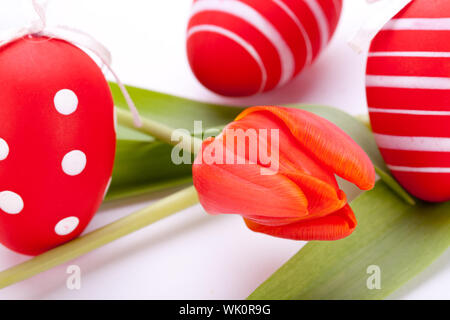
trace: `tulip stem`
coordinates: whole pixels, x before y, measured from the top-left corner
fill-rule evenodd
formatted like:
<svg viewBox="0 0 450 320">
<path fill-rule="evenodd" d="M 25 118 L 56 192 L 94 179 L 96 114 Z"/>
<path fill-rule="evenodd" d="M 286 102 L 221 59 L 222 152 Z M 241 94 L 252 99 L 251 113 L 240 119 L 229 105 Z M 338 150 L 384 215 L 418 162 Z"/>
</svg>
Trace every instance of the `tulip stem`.
<svg viewBox="0 0 450 320">
<path fill-rule="evenodd" d="M 201 139 L 185 134 L 183 130 L 177 130 L 168 126 L 146 118 L 141 118 L 142 122 L 142 126 L 137 128 L 134 124 L 134 118 L 130 111 L 115 107 L 118 123 L 126 127 L 134 129 L 146 134 L 148 134 L 161 141 L 173 146 L 178 145 L 184 150 L 195 155 L 200 150 L 202 142 Z M 177 138 L 174 137 L 175 131 Z"/>
<path fill-rule="evenodd" d="M 195 188 L 191 186 L 162 199 L 145 208 L 89 233 L 44 253 L 16 266 L 0 272 L 0 289 L 1 289 L 31 277 L 37 274 L 74 259 L 124 236 L 198 203 L 198 197 Z"/>
</svg>

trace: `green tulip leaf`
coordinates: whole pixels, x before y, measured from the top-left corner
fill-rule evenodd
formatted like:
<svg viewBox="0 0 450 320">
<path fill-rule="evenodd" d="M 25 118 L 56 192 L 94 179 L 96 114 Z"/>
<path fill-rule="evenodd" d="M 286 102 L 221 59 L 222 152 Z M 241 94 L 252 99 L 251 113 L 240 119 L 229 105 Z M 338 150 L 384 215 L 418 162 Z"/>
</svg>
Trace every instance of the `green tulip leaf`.
<svg viewBox="0 0 450 320">
<path fill-rule="evenodd" d="M 345 239 L 333 242 L 310 242 L 250 295 L 249 299 L 380 299 L 386 297 L 426 268 L 446 250 L 450 243 L 450 203 L 434 204 L 419 202 L 414 206 L 409 205 L 394 195 L 383 181 L 379 181 L 374 189 L 364 193 L 351 203 L 358 221 L 358 226 L 352 235 Z"/>
<path fill-rule="evenodd" d="M 192 180 L 191 175 L 191 166 L 186 164 L 176 165 L 172 164 L 171 157 L 171 147 L 161 142 L 153 141 L 145 141 L 123 140 L 118 139 L 116 151 L 116 156 L 112 182 L 110 189 L 105 200 L 110 200 L 152 192 L 189 183 Z"/>
<path fill-rule="evenodd" d="M 117 144 L 112 183 L 105 200 L 110 200 L 143 194 L 189 183 L 192 179 L 191 165 L 187 164 L 175 165 L 171 160 L 171 153 L 172 147 L 134 129 L 119 125 L 117 132 Z M 134 87 L 126 86 L 142 117 L 152 119 L 174 128 L 184 128 L 193 133 L 194 127 L 194 121 L 202 121 L 203 132 L 209 131 L 213 134 L 219 133 L 224 126 L 235 118 L 244 109 L 203 103 Z M 120 108 L 127 109 L 127 105 L 119 88 L 116 84 L 110 83 L 115 105 Z"/>
<path fill-rule="evenodd" d="M 222 128 L 231 121 L 244 109 L 236 107 L 215 105 L 191 100 L 148 90 L 131 86 L 125 86 L 137 107 L 141 116 L 146 117 L 174 128 L 185 128 L 193 131 L 194 121 L 202 121 L 202 125 L 204 129 L 217 128 Z M 116 84 L 110 83 L 115 105 L 120 108 L 129 109 L 121 92 Z"/>
</svg>

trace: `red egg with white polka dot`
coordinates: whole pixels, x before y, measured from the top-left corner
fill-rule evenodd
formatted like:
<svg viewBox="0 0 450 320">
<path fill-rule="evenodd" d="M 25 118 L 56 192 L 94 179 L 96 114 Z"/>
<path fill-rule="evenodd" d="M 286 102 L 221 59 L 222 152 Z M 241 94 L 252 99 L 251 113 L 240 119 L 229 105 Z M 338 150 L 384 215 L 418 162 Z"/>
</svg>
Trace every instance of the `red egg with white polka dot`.
<svg viewBox="0 0 450 320">
<path fill-rule="evenodd" d="M 366 90 L 371 122 L 377 143 L 384 158 L 393 175 L 410 193 L 423 200 L 437 202 L 450 200 L 450 25 L 450 2 L 446 0 L 415 0 L 406 7 L 385 26 L 372 42 L 367 65 Z"/>
<path fill-rule="evenodd" d="M 248 96 L 282 86 L 299 74 L 304 67 L 310 64 L 327 45 L 336 28 L 342 8 L 342 0 L 195 0 L 193 5 L 187 32 L 187 54 L 192 71 L 203 85 L 216 93 L 227 96 Z"/>
<path fill-rule="evenodd" d="M 88 224 L 101 203 L 111 178 L 115 149 L 115 133 L 113 101 L 108 84 L 96 63 L 80 49 L 62 40 L 27 36 L 0 48 L 0 155 L 0 242 L 11 250 L 30 255 L 36 255 L 74 238 L 80 234 Z"/>
</svg>

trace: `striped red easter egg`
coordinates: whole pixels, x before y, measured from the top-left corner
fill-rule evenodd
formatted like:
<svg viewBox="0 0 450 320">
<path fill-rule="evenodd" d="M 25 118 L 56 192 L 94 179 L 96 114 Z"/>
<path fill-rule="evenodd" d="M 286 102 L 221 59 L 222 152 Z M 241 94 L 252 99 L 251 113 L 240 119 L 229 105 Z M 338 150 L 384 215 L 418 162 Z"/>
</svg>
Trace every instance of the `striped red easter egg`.
<svg viewBox="0 0 450 320">
<path fill-rule="evenodd" d="M 378 146 L 393 175 L 410 193 L 424 200 L 437 202 L 450 200 L 450 0 L 415 0 L 388 23 L 372 42 L 367 65 L 366 90 L 371 122 Z"/>
<path fill-rule="evenodd" d="M 342 0 L 196 0 L 193 4 L 187 32 L 187 55 L 193 73 L 204 86 L 219 94 L 229 96 L 245 96 L 267 91 L 285 84 L 298 74 L 305 66 L 310 64 L 328 43 L 337 26 L 342 7 Z"/>
</svg>

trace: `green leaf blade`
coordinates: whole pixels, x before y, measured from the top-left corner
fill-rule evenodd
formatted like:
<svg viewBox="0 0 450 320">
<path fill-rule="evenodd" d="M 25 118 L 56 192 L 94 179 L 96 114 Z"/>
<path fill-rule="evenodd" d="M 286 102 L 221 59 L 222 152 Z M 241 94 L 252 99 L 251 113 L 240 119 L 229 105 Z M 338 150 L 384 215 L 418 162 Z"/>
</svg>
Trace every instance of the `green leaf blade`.
<svg viewBox="0 0 450 320">
<path fill-rule="evenodd" d="M 190 164 L 175 165 L 171 159 L 171 153 L 172 147 L 156 140 L 152 137 L 134 129 L 119 125 L 117 133 L 117 142 L 116 155 L 111 186 L 105 200 L 111 200 L 140 195 L 182 185 L 192 181 L 192 173 Z M 194 127 L 194 121 L 202 121 L 203 132 L 214 129 L 218 132 L 244 109 L 240 108 L 203 103 L 130 86 L 126 86 L 142 117 L 155 120 L 172 128 L 176 129 L 180 128 L 185 129 L 193 133 Z M 128 107 L 118 86 L 114 83 L 110 83 L 111 89 L 116 107 L 127 109 Z"/>
<path fill-rule="evenodd" d="M 185 164 L 175 165 L 171 160 L 171 147 L 163 143 L 155 141 L 151 142 L 135 140 L 118 140 L 116 151 L 116 156 L 111 186 L 105 200 L 113 200 L 157 191 L 189 183 L 192 181 L 191 165 Z"/>
<path fill-rule="evenodd" d="M 242 108 L 205 103 L 175 96 L 148 90 L 131 86 L 126 86 L 128 91 L 139 111 L 140 115 L 169 126 L 173 128 L 185 128 L 192 132 L 194 121 L 202 121 L 203 129 L 222 127 L 233 120 L 244 109 Z M 125 109 L 129 109 L 118 86 L 114 83 L 110 83 L 110 87 L 113 95 L 115 106 Z"/>
</svg>

